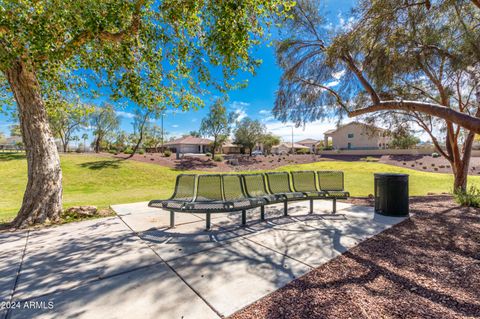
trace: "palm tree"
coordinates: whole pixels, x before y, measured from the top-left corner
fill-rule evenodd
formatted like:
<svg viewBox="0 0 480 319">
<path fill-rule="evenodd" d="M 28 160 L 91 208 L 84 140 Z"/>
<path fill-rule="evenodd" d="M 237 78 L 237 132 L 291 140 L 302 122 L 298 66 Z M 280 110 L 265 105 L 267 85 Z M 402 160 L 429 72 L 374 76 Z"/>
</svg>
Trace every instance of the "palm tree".
<svg viewBox="0 0 480 319">
<path fill-rule="evenodd" d="M 86 141 L 88 138 L 88 134 L 86 133 L 85 132 L 82 136 L 82 138 L 84 142 L 83 144 L 84 152 L 86 152 Z"/>
</svg>

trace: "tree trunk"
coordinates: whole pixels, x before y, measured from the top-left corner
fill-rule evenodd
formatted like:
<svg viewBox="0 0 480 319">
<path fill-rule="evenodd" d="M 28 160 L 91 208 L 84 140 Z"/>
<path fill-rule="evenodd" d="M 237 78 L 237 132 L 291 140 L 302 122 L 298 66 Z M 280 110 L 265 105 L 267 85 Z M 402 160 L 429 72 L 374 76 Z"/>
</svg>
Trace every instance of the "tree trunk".
<svg viewBox="0 0 480 319">
<path fill-rule="evenodd" d="M 6 70 L 5 74 L 17 103 L 19 118 L 23 141 L 25 146 L 28 168 L 28 181 L 20 210 L 12 223 L 14 227 L 19 228 L 48 221 L 57 222 L 62 210 L 62 173 L 58 151 L 48 123 L 44 102 L 41 95 L 41 89 L 33 69 L 23 62 L 18 60 L 11 68 Z"/>
</svg>

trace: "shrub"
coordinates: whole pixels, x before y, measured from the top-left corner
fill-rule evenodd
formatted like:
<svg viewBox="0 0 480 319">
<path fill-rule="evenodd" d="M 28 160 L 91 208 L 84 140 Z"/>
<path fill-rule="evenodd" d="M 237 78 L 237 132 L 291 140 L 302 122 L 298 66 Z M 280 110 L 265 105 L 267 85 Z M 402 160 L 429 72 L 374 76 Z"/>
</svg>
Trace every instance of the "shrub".
<svg viewBox="0 0 480 319">
<path fill-rule="evenodd" d="M 360 159 L 361 161 L 370 162 L 378 162 L 379 160 L 380 159 L 370 156 L 368 156 Z M 404 164 L 405 166 L 405 163 Z"/>
<path fill-rule="evenodd" d="M 113 154 L 117 155 L 118 153 L 116 150 L 112 149 L 111 148 L 108 152 L 111 154 Z"/>
<path fill-rule="evenodd" d="M 308 149 L 299 149 L 295 152 L 298 154 L 309 154 L 310 152 L 310 150 Z"/>
<path fill-rule="evenodd" d="M 455 201 L 461 205 L 464 206 L 480 208 L 480 189 L 476 188 L 475 186 L 471 186 L 467 191 L 459 190 L 455 191 L 454 193 Z"/>
<path fill-rule="evenodd" d="M 137 152 L 141 155 L 142 155 L 146 152 L 144 150 L 140 150 Z"/>
<path fill-rule="evenodd" d="M 214 161 L 218 162 L 222 162 L 224 160 L 223 156 L 219 155 L 215 155 L 214 159 L 213 157 Z"/>
<path fill-rule="evenodd" d="M 205 154 L 207 157 L 211 157 L 212 155 L 212 153 L 208 152 Z"/>
<path fill-rule="evenodd" d="M 76 151 L 76 153 L 81 153 L 84 151 L 80 148 L 77 148 Z"/>
<path fill-rule="evenodd" d="M 172 154 L 173 153 L 169 150 L 165 150 L 164 152 L 164 156 L 166 157 L 170 157 Z"/>
<path fill-rule="evenodd" d="M 436 152 L 434 152 L 430 155 L 434 158 L 437 158 L 441 156 Z"/>
<path fill-rule="evenodd" d="M 127 148 L 122 152 L 125 154 L 133 154 L 133 150 L 129 147 Z"/>
</svg>

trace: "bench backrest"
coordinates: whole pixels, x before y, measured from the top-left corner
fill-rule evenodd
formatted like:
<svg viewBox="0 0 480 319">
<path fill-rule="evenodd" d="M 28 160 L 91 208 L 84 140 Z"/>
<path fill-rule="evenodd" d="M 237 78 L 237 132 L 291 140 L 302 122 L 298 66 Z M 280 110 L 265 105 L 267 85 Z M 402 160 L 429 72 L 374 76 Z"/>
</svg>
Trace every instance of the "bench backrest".
<svg viewBox="0 0 480 319">
<path fill-rule="evenodd" d="M 288 172 L 267 172 L 269 173 L 265 173 L 267 179 L 269 190 L 273 193 L 285 193 L 292 192 L 292 190 L 290 184 L 290 176 Z"/>
<path fill-rule="evenodd" d="M 241 175 L 235 175 L 231 174 L 233 175 L 222 175 L 223 183 L 224 195 L 224 199 L 228 201 L 231 200 L 235 200 L 242 199 L 246 198 L 243 187 L 242 183 L 242 179 Z"/>
<path fill-rule="evenodd" d="M 177 176 L 175 186 L 174 194 L 172 195 L 172 199 L 177 200 L 182 200 L 189 201 L 193 200 L 195 193 L 195 189 L 196 175 L 192 174 L 181 174 Z"/>
<path fill-rule="evenodd" d="M 329 191 L 343 191 L 344 189 L 344 175 L 342 171 L 317 171 L 318 178 L 319 182 L 320 190 Z"/>
<path fill-rule="evenodd" d="M 217 174 L 214 175 L 210 174 L 208 175 L 199 175 L 197 183 L 197 189 L 195 201 L 224 201 L 223 195 L 222 188 L 222 180 L 221 175 Z"/>
<path fill-rule="evenodd" d="M 292 171 L 291 173 L 292 177 L 293 187 L 295 191 L 300 192 L 313 192 L 318 191 L 316 180 L 315 172 L 313 171 Z"/>
<path fill-rule="evenodd" d="M 243 174 L 242 176 L 244 181 L 246 194 L 250 197 L 259 197 L 263 196 L 268 195 L 268 192 L 266 187 L 264 175 L 262 174 Z"/>
</svg>

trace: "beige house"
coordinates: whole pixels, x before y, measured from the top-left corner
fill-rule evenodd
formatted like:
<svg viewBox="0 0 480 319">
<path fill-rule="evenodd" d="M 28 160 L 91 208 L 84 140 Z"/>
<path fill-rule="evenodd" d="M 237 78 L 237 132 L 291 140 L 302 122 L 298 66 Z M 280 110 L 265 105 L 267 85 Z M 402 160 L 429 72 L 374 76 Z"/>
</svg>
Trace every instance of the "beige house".
<svg viewBox="0 0 480 319">
<path fill-rule="evenodd" d="M 284 142 L 283 142 L 278 145 L 272 147 L 272 153 L 275 154 L 284 154 L 291 153 L 292 149 L 292 143 Z M 306 146 L 296 143 L 294 143 L 293 146 L 294 152 L 297 152 L 302 149 L 309 150 L 310 150 L 310 148 Z"/>
<path fill-rule="evenodd" d="M 178 139 L 173 140 L 164 144 L 164 147 L 171 150 L 174 154 L 176 152 L 185 154 L 186 153 L 200 154 L 204 153 L 211 152 L 211 145 L 213 141 L 209 139 L 202 138 L 190 136 L 186 136 Z"/>
<path fill-rule="evenodd" d="M 222 153 L 225 154 L 240 154 L 241 152 L 242 146 L 237 144 L 233 144 L 232 141 L 228 140 L 222 145 Z"/>
<path fill-rule="evenodd" d="M 348 149 L 357 150 L 380 149 L 387 149 L 390 142 L 389 132 L 387 130 L 377 127 L 358 122 L 351 122 L 334 129 L 324 132 L 324 145 L 328 145 L 329 138 L 331 139 L 333 148 L 340 150 Z"/>
<path fill-rule="evenodd" d="M 302 141 L 298 141 L 295 143 L 309 148 L 311 153 L 315 153 L 316 151 L 316 147 L 319 142 L 318 140 L 307 138 L 309 139 L 300 140 Z"/>
</svg>

